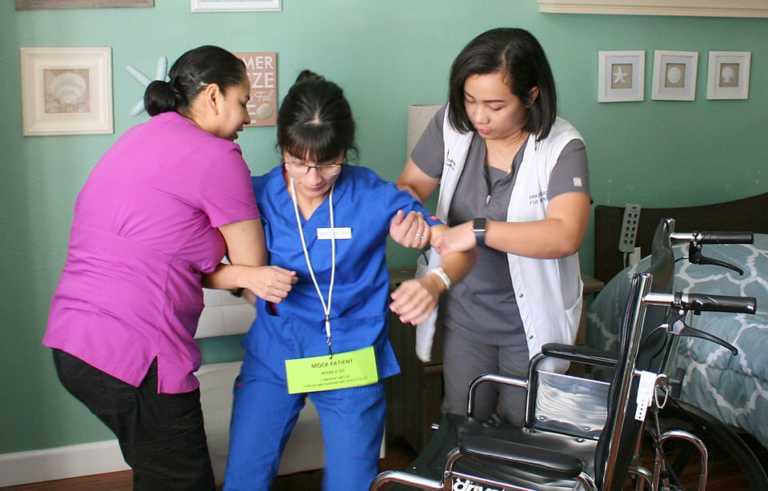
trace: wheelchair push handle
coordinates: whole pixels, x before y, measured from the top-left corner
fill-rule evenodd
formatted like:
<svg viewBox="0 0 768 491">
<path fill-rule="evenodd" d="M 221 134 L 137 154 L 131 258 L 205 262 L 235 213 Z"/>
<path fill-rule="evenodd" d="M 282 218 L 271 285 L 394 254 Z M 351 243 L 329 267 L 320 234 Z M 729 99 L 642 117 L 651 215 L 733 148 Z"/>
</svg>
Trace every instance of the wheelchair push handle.
<svg viewBox="0 0 768 491">
<path fill-rule="evenodd" d="M 755 314 L 757 309 L 757 303 L 755 297 L 728 296 L 697 293 L 683 293 L 678 291 L 673 294 L 663 293 L 649 293 L 644 296 L 642 302 L 647 305 L 655 305 L 665 307 L 670 307 L 677 310 L 697 313 L 704 312 L 721 312 L 736 313 Z"/>
<path fill-rule="evenodd" d="M 677 292 L 675 301 L 676 306 L 696 313 L 701 312 L 721 312 L 736 313 L 755 314 L 757 309 L 756 298 L 752 297 L 744 297 L 717 295 L 697 293 L 684 294 Z"/>
<path fill-rule="evenodd" d="M 738 348 L 717 336 L 701 330 L 693 328 L 684 321 L 689 311 L 698 314 L 702 312 L 721 312 L 754 314 L 756 310 L 756 299 L 752 297 L 745 297 L 729 296 L 694 293 L 687 294 L 678 291 L 672 294 L 649 293 L 643 299 L 643 303 L 650 305 L 664 306 L 672 309 L 670 316 L 666 325 L 670 333 L 680 336 L 697 338 L 717 344 L 729 350 L 734 356 L 738 354 Z"/>
<path fill-rule="evenodd" d="M 688 261 L 694 264 L 707 265 L 711 265 L 725 268 L 733 271 L 740 275 L 745 273 L 740 267 L 718 259 L 704 256 L 702 252 L 703 245 L 708 244 L 753 244 L 755 235 L 751 232 L 706 232 L 677 233 L 673 233 L 669 236 L 672 241 L 683 242 L 688 242 Z"/>
<path fill-rule="evenodd" d="M 700 232 L 700 242 L 703 244 L 754 244 L 754 235 L 750 232 Z"/>
<path fill-rule="evenodd" d="M 750 232 L 704 231 L 700 232 L 678 233 L 672 233 L 670 237 L 673 241 L 695 243 L 703 245 L 706 244 L 754 244 L 754 234 Z"/>
</svg>

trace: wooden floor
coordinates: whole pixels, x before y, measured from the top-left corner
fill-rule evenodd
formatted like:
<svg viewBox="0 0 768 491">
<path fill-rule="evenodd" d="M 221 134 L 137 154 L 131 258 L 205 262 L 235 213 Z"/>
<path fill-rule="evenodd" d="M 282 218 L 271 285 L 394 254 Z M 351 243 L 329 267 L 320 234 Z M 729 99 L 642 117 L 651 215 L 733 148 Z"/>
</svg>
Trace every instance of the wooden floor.
<svg viewBox="0 0 768 491">
<path fill-rule="evenodd" d="M 132 475 L 131 470 L 111 473 L 23 485 L 6 487 L 0 487 L 0 491 L 132 491 Z M 322 471 L 314 471 L 293 474 L 279 477 L 276 481 L 272 491 L 321 491 Z M 416 456 L 415 452 L 405 444 L 396 442 L 387 446 L 386 458 L 381 460 L 380 466 L 381 470 L 401 469 L 407 466 Z"/>
<path fill-rule="evenodd" d="M 132 491 L 131 471 L 124 471 L 106 474 L 0 488 L 1 491 Z M 747 489 L 744 481 L 738 472 L 738 468 L 728 455 L 717 449 L 710 449 L 710 478 L 707 489 L 721 491 L 735 491 Z M 321 491 L 322 471 L 314 471 L 294 474 L 278 478 L 272 491 Z M 417 455 L 406 443 L 394 442 L 387 446 L 387 457 L 381 461 L 381 470 L 405 468 Z M 683 477 L 683 482 L 687 489 L 695 489 L 696 469 Z M 768 451 L 758 447 L 759 458 L 768 464 Z"/>
</svg>

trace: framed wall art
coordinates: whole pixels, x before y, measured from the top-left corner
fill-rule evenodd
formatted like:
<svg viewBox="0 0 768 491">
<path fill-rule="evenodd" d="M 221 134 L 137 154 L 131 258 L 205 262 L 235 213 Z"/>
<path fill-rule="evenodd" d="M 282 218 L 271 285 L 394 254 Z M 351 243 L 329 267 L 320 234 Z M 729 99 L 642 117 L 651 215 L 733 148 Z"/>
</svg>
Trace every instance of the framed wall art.
<svg viewBox="0 0 768 491">
<path fill-rule="evenodd" d="M 698 56 L 698 52 L 656 50 L 654 58 L 654 69 L 652 89 L 652 99 L 659 100 L 695 101 L 696 91 Z"/>
<path fill-rule="evenodd" d="M 598 51 L 598 102 L 621 102 L 644 101 L 645 60 L 645 50 L 636 50 L 634 51 Z"/>
<path fill-rule="evenodd" d="M 154 7 L 154 0 L 15 0 L 16 10 L 33 10 L 58 9 L 105 8 Z"/>
<path fill-rule="evenodd" d="M 730 0 L 724 1 L 710 0 L 566 0 L 538 0 L 539 10 L 546 13 L 633 15 L 694 16 L 735 17 L 768 17 L 768 3 L 764 0 Z"/>
<path fill-rule="evenodd" d="M 749 93 L 749 87 L 751 56 L 751 52 L 715 51 L 710 51 L 708 59 L 707 94 L 707 99 L 716 100 L 739 99 L 748 99 Z"/>
<path fill-rule="evenodd" d="M 270 11 L 281 11 L 281 0 L 191 0 L 191 12 L 225 12 Z"/>
<path fill-rule="evenodd" d="M 78 47 L 74 48 L 21 48 L 21 75 L 23 134 L 27 136 L 87 134 L 108 134 L 113 132 L 111 53 L 110 47 Z"/>
</svg>

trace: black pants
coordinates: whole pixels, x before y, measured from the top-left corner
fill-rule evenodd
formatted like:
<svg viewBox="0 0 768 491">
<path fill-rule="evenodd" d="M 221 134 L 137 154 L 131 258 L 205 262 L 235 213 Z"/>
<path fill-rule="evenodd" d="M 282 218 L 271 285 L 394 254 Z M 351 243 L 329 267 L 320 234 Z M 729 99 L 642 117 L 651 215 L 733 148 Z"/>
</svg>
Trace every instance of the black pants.
<svg viewBox="0 0 768 491">
<path fill-rule="evenodd" d="M 138 389 L 117 379 L 60 350 L 53 350 L 54 363 L 60 380 L 66 389 L 89 408 L 118 438 L 124 459 L 133 470 L 134 491 L 197 490 L 211 491 L 215 489 L 214 480 L 204 429 L 199 390 L 189 393 L 168 395 L 157 393 L 157 370 L 155 361 Z"/>
</svg>

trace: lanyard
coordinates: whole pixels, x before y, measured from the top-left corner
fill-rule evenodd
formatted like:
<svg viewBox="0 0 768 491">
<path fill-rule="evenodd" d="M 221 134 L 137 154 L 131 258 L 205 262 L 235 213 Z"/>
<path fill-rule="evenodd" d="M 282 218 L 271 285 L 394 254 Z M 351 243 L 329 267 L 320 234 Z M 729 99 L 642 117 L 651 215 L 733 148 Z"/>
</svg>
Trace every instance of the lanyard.
<svg viewBox="0 0 768 491">
<path fill-rule="evenodd" d="M 485 200 L 485 205 L 489 204 L 492 196 L 494 184 L 491 179 L 490 172 L 489 164 L 485 163 L 483 166 L 483 172 L 486 185 L 487 194 Z"/>
<path fill-rule="evenodd" d="M 312 280 L 322 306 L 324 315 L 324 326 L 327 344 L 329 352 L 329 356 L 333 356 L 331 336 L 331 331 L 330 316 L 335 275 L 336 263 L 335 230 L 333 204 L 333 191 L 335 186 L 331 187 L 329 199 L 330 225 L 332 231 L 331 238 L 332 262 L 331 277 L 328 292 L 328 300 L 327 305 L 322 294 L 311 263 L 302 227 L 298 208 L 294 178 L 290 177 L 290 181 L 292 194 L 292 198 L 298 230 L 306 263 Z"/>
</svg>

